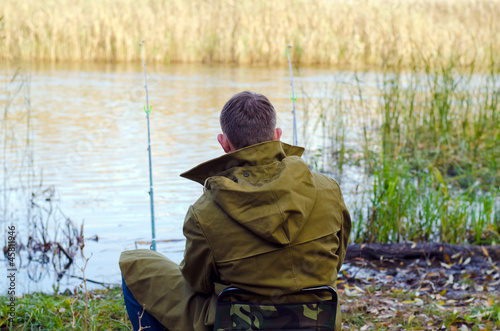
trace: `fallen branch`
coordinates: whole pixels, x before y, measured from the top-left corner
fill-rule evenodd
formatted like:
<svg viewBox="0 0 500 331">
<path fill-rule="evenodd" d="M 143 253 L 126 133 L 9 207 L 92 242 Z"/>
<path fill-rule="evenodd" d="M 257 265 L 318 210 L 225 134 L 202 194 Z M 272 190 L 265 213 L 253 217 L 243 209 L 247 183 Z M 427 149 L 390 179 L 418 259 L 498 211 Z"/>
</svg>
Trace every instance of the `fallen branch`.
<svg viewBox="0 0 500 331">
<path fill-rule="evenodd" d="M 110 287 L 119 286 L 122 284 L 114 283 L 110 283 L 98 281 L 90 279 L 75 275 L 67 275 L 70 277 L 82 280 L 84 280 L 87 282 L 88 282 L 100 285 L 104 287 Z"/>
<path fill-rule="evenodd" d="M 56 244 L 60 251 L 62 251 L 64 254 L 69 260 L 69 262 L 65 268 L 66 269 L 72 264 L 73 260 L 73 256 L 71 256 L 63 246 L 58 242 Z"/>
<path fill-rule="evenodd" d="M 413 259 L 434 259 L 449 263 L 450 259 L 471 258 L 471 262 L 490 258 L 495 262 L 500 261 L 500 245 L 490 246 L 456 245 L 449 244 L 429 243 L 420 244 L 412 243 L 406 243 L 402 244 L 397 243 L 393 244 L 361 244 L 349 245 L 347 251 L 345 259 L 347 263 L 350 259 L 359 258 L 363 258 L 369 260 L 392 259 L 410 260 Z"/>
</svg>

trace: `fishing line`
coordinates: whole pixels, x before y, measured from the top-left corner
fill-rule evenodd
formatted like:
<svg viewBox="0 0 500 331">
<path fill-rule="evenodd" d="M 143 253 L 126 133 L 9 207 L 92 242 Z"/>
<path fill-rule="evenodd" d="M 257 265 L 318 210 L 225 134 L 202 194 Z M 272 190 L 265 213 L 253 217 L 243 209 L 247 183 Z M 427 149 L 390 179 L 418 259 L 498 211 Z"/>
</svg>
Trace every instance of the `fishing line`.
<svg viewBox="0 0 500 331">
<path fill-rule="evenodd" d="M 150 249 L 156 251 L 155 227 L 154 212 L 154 199 L 153 188 L 152 165 L 151 151 L 150 128 L 150 124 L 149 115 L 152 109 L 152 106 L 149 106 L 148 93 L 146 66 L 144 58 L 142 54 L 142 46 L 145 41 L 144 39 L 139 45 L 139 49 L 141 57 L 143 64 L 145 81 L 146 99 L 146 106 L 144 106 L 144 110 L 147 116 L 148 138 L 148 145 L 149 165 L 149 169 L 150 189 L 149 193 L 150 197 L 151 221 L 152 241 Z"/>
<path fill-rule="evenodd" d="M 293 127 L 294 145 L 296 146 L 298 145 L 297 132 L 296 116 L 295 105 L 295 101 L 297 97 L 296 97 L 294 92 L 293 77 L 292 67 L 289 53 L 289 49 L 293 47 L 291 45 L 287 45 L 287 49 L 286 50 L 289 66 L 291 82 L 291 87 L 292 91 L 291 94 L 291 98 L 293 105 L 293 123 L 294 129 Z"/>
</svg>

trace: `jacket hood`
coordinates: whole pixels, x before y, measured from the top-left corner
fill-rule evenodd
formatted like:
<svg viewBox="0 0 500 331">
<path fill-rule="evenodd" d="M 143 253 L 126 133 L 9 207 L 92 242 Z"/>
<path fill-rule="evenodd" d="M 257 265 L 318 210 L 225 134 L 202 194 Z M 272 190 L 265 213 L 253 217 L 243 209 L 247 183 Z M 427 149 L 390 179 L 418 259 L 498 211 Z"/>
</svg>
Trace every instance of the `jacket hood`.
<svg viewBox="0 0 500 331">
<path fill-rule="evenodd" d="M 283 245 L 291 244 L 297 236 L 308 219 L 316 200 L 316 189 L 312 175 L 308 167 L 300 157 L 305 149 L 276 141 L 257 144 L 247 147 L 206 162 L 180 175 L 186 178 L 199 182 L 205 186 L 206 193 L 211 194 L 215 202 L 234 220 L 260 237 L 270 242 Z"/>
</svg>

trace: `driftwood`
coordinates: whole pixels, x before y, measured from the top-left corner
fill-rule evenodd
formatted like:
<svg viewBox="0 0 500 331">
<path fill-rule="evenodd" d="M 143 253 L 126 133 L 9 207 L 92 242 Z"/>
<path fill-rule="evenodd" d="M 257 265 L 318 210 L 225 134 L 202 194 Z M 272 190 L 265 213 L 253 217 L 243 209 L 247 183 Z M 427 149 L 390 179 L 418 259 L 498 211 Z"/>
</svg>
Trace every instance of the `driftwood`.
<svg viewBox="0 0 500 331">
<path fill-rule="evenodd" d="M 456 245 L 449 244 L 427 243 L 422 244 L 410 243 L 402 244 L 361 244 L 349 245 L 347 251 L 345 258 L 346 262 L 355 258 L 363 258 L 369 260 L 396 259 L 402 260 L 425 259 L 441 261 L 449 263 L 451 261 L 470 258 L 472 262 L 481 260 L 482 261 L 489 258 L 494 262 L 500 261 L 500 245 L 490 246 Z"/>
</svg>

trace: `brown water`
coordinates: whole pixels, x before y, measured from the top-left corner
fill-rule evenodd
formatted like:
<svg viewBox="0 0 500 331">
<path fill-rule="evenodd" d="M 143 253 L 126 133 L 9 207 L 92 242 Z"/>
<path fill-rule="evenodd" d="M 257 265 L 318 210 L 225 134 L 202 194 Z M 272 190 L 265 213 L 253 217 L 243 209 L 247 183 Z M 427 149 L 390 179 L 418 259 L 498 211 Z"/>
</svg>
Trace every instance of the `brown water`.
<svg viewBox="0 0 500 331">
<path fill-rule="evenodd" d="M 99 241 L 86 241 L 85 251 L 90 260 L 86 272 L 87 278 L 108 283 L 120 284 L 118 261 L 121 250 L 147 248 L 146 244 L 136 243 L 151 239 L 146 115 L 142 109 L 145 103 L 144 78 L 141 65 L 90 65 L 38 64 L 22 66 L 30 81 L 29 99 L 32 111 L 33 156 L 38 180 L 43 178 L 43 186 L 54 186 L 57 193 L 54 204 L 78 225 L 84 221 L 84 232 L 87 238 L 98 235 Z M 153 108 L 150 114 L 157 240 L 174 240 L 158 244 L 158 250 L 177 262 L 182 260 L 184 246 L 182 226 L 186 209 L 202 194 L 202 186 L 179 177 L 180 173 L 223 152 L 216 140 L 216 135 L 220 132 L 218 120 L 220 109 L 233 94 L 243 90 L 251 90 L 267 95 L 278 111 L 278 124 L 284 131 L 282 141 L 292 143 L 292 104 L 290 98 L 289 68 L 211 66 L 193 65 L 148 66 L 149 101 Z M 304 125 L 303 100 L 306 94 L 314 99 L 334 99 L 332 86 L 346 86 L 351 90 L 356 90 L 353 74 L 349 72 L 336 72 L 323 68 L 303 68 L 295 73 L 294 82 L 298 97 L 299 145 L 306 145 L 310 157 L 324 142 L 321 129 L 310 123 Z M 17 292 L 50 291 L 56 275 L 46 266 L 29 269 L 25 260 L 24 267 L 18 275 Z M 363 176 L 360 172 L 347 170 L 348 180 L 340 181 L 347 203 L 351 203 L 350 193 Z M 361 75 L 363 95 L 369 97 L 378 77 L 373 74 Z M 346 120 L 344 125 L 352 139 L 348 143 L 357 147 L 360 118 L 352 123 Z M 81 280 L 65 277 L 60 282 L 60 291 L 73 288 Z M 0 84 L 7 85 L 16 67 L 12 66 L 1 71 Z M 27 230 L 21 217 L 16 221 L 22 242 L 27 241 Z M 20 165 L 19 155 L 6 153 L 6 165 Z M 14 208 L 15 199 L 11 199 L 2 206 L 2 210 Z M 76 268 L 69 271 L 76 276 L 82 275 Z M 5 88 L 0 100 L 5 104 L 6 96 Z M 52 231 L 57 229 L 57 225 L 50 225 Z M 14 106 L 21 107 L 21 102 L 16 102 Z M 347 118 L 360 115 L 346 114 Z M 352 100 L 357 100 L 353 92 Z"/>
</svg>

